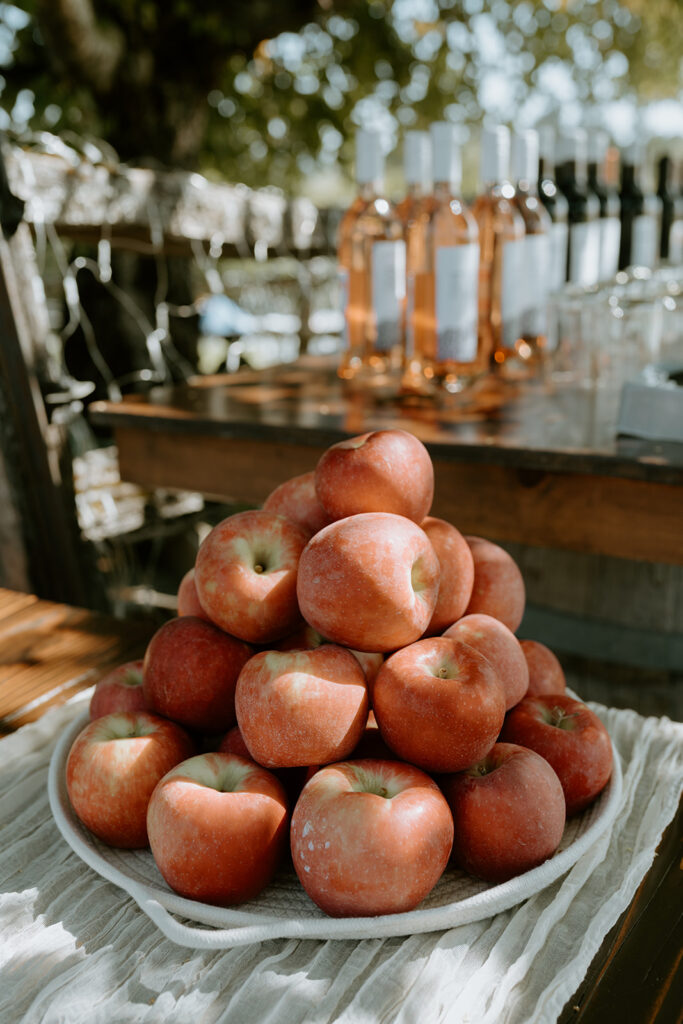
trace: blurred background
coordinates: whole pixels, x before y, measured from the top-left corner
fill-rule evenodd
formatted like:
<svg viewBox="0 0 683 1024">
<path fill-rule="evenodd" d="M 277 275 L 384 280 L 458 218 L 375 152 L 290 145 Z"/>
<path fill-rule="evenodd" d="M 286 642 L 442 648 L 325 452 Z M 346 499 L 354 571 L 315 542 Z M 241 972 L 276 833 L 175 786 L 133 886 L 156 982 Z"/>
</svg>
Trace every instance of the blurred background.
<svg viewBox="0 0 683 1024">
<path fill-rule="evenodd" d="M 361 125 L 382 130 L 387 151 L 395 151 L 403 128 L 426 128 L 441 117 L 458 125 L 465 148 L 465 193 L 473 193 L 477 181 L 473 141 L 483 120 L 492 119 L 520 129 L 546 122 L 606 128 L 618 146 L 645 136 L 652 145 L 683 137 L 683 85 L 680 41 L 683 36 L 683 7 L 678 0 L 338 0 L 257 0 L 193 4 L 178 0 L 35 0 L 20 4 L 0 3 L 0 128 L 16 131 L 37 130 L 105 139 L 125 162 L 180 166 L 253 186 L 273 185 L 307 195 L 319 203 L 338 205 L 350 192 L 354 127 Z M 390 163 L 390 189 L 401 191 L 399 150 Z"/>
<path fill-rule="evenodd" d="M 88 403 L 192 377 L 289 361 L 301 353 L 337 352 L 343 323 L 337 289 L 335 247 L 338 219 L 353 196 L 354 131 L 360 126 L 380 130 L 387 159 L 387 190 L 394 199 L 403 195 L 402 133 L 444 118 L 456 125 L 463 150 L 463 193 L 470 198 L 477 190 L 478 140 L 482 124 L 602 128 L 616 147 L 645 142 L 650 175 L 660 154 L 683 159 L 683 4 L 678 0 L 243 0 L 194 3 L 183 0 L 30 0 L 0 4 L 0 130 L 9 185 L 0 187 L 0 209 L 7 238 L 26 211 L 33 247 L 22 254 L 34 309 L 43 315 L 30 369 L 45 406 L 38 416 L 50 459 L 60 461 L 62 486 L 73 497 L 77 570 L 49 580 L 37 552 L 55 542 L 42 537 L 31 480 L 24 473 L 24 439 L 8 414 L 12 384 L 0 386 L 0 584 L 121 614 L 144 614 L 163 619 L 174 610 L 176 587 L 207 531 L 228 511 L 194 494 L 148 492 L 120 481 L 113 440 L 88 422 Z M 543 638 L 603 681 L 627 680 L 626 661 L 648 675 L 653 710 L 680 670 L 683 578 L 677 567 L 509 547 L 524 571 L 531 603 L 544 610 Z M 111 245 L 111 224 L 98 230 L 53 231 L 45 210 L 91 183 L 93 204 L 102 191 L 100 175 L 144 193 L 145 231 Z M 141 178 L 133 168 L 167 169 L 201 230 L 202 243 L 179 250 L 165 245 L 159 219 L 170 179 Z M 215 201 L 226 224 L 235 210 L 241 218 L 236 234 L 212 237 L 205 215 Z"/>
</svg>

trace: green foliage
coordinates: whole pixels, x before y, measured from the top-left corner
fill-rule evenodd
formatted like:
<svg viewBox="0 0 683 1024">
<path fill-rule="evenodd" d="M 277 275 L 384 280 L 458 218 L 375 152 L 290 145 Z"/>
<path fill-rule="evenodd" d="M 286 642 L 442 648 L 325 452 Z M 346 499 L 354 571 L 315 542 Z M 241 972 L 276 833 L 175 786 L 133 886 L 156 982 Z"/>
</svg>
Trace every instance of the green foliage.
<svg viewBox="0 0 683 1024">
<path fill-rule="evenodd" d="M 558 80 L 580 105 L 590 108 L 629 94 L 649 99 L 675 95 L 680 88 L 679 42 L 683 34 L 683 4 L 678 0 L 335 0 L 234 0 L 229 4 L 216 0 L 28 0 L 19 6 L 29 17 L 18 26 L 15 6 L 0 3 L 0 30 L 4 22 L 7 47 L 2 107 L 18 116 L 17 95 L 34 99 L 31 126 L 92 132 L 110 140 L 125 160 L 153 159 L 202 168 L 230 179 L 293 186 L 317 167 L 351 162 L 353 125 L 370 120 L 395 140 L 403 127 L 422 127 L 442 115 L 467 127 L 487 116 L 508 121 L 553 116 L 564 103 Z M 107 63 L 88 63 L 83 42 L 101 45 L 112 58 L 112 75 L 97 74 Z M 88 9 L 92 3 L 93 23 L 80 26 L 77 46 L 66 15 Z"/>
</svg>

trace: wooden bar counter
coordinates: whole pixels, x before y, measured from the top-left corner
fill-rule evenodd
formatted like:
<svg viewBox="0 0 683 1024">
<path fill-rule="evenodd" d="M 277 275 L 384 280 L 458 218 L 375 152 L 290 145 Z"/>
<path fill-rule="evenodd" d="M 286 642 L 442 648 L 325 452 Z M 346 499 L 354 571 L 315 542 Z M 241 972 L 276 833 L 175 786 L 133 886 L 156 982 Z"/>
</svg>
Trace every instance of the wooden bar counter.
<svg viewBox="0 0 683 1024">
<path fill-rule="evenodd" d="M 186 385 L 154 388 L 147 397 L 129 396 L 119 403 L 99 402 L 89 406 L 92 423 L 114 429 L 122 478 L 149 487 L 192 489 L 211 497 L 257 504 L 288 477 L 311 470 L 326 447 L 342 439 L 375 429 L 399 427 L 411 431 L 427 445 L 435 465 L 436 489 L 433 513 L 454 522 L 461 530 L 500 540 L 656 562 L 683 564 L 683 445 L 616 438 L 618 392 L 533 384 L 515 386 L 494 384 L 480 392 L 478 410 L 403 403 L 345 389 L 330 358 L 304 356 L 299 362 L 258 373 L 244 370 L 235 374 L 194 379 Z"/>
</svg>

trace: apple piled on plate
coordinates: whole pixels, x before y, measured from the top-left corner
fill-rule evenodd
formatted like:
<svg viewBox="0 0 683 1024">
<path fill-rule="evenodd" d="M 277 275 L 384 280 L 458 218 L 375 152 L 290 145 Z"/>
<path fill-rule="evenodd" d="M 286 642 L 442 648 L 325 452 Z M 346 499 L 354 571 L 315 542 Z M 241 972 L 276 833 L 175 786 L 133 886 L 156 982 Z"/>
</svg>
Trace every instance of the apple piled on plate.
<svg viewBox="0 0 683 1024">
<path fill-rule="evenodd" d="M 160 628 L 150 642 L 143 662 L 125 664 L 98 683 L 92 699 L 91 721 L 75 741 L 67 762 L 67 785 L 74 811 L 94 834 L 110 845 L 133 848 L 148 845 L 167 884 L 183 896 L 224 906 L 249 900 L 267 886 L 288 848 L 301 886 L 329 915 L 378 915 L 412 910 L 426 897 L 451 859 L 455 866 L 490 882 L 502 882 L 544 862 L 560 845 L 567 816 L 583 811 L 603 789 L 611 774 L 613 749 L 603 724 L 584 704 L 567 696 L 564 675 L 556 656 L 543 644 L 514 637 L 524 612 L 525 592 L 521 572 L 504 549 L 480 537 L 463 537 L 453 525 L 430 515 L 435 480 L 429 453 L 413 434 L 386 429 L 344 441 L 326 450 L 314 471 L 287 481 L 270 494 L 262 510 L 241 512 L 216 525 L 178 589 L 178 616 Z"/>
</svg>

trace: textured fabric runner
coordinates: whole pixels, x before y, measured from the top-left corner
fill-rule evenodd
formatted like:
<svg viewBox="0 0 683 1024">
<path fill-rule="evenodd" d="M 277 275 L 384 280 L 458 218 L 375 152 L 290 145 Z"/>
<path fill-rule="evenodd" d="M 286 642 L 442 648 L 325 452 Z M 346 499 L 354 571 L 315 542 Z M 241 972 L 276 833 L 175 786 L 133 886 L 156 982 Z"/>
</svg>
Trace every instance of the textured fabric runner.
<svg viewBox="0 0 683 1024">
<path fill-rule="evenodd" d="M 45 791 L 48 765 L 56 738 L 78 710 L 67 704 L 0 741 L 0 1023 L 174 1024 L 228 1022 L 239 1024 L 384 1024 L 388 1022 L 431 1024 L 551 1024 L 580 984 L 606 933 L 629 903 L 653 859 L 662 832 L 675 813 L 683 783 L 683 725 L 592 704 L 609 730 L 621 758 L 624 777 L 622 807 L 612 828 L 563 878 L 516 908 L 476 924 L 412 937 L 353 941 L 280 939 L 220 952 L 195 951 L 170 944 L 128 896 L 86 867 L 64 842 L 52 820 Z"/>
</svg>

